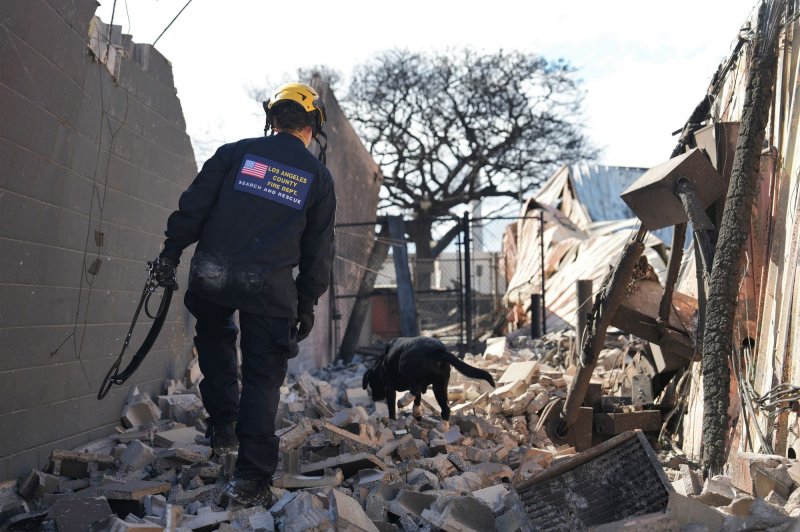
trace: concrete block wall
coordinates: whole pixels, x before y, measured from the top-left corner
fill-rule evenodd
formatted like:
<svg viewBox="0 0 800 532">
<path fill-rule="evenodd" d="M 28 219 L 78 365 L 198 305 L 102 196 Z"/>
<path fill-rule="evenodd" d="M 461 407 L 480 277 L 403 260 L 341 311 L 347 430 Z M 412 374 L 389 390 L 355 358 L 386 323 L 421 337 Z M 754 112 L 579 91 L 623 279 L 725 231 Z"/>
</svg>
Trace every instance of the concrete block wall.
<svg viewBox="0 0 800 532">
<path fill-rule="evenodd" d="M 95 399 L 100 382 L 120 349 L 146 276 L 145 264 L 159 252 L 167 215 L 177 206 L 177 198 L 196 174 L 196 166 L 168 61 L 149 45 L 133 44 L 128 36 L 112 38 L 125 54 L 117 57 L 116 76 L 94 58 L 87 47 L 93 20 L 95 0 L 27 0 L 0 2 L 0 218 L 0 474 L 0 480 L 12 478 L 45 464 L 52 448 L 72 448 L 110 433 L 118 421 L 129 386 L 115 387 L 103 402 Z M 191 352 L 192 323 L 181 302 L 183 291 L 177 294 L 161 336 L 142 366 L 130 382 L 157 394 L 164 379 L 182 374 Z M 148 321 L 144 316 L 129 349 L 134 352 L 146 333 Z M 97 258 L 101 267 L 94 276 L 87 271 Z M 181 267 L 181 282 L 185 288 L 187 268 Z"/>
</svg>

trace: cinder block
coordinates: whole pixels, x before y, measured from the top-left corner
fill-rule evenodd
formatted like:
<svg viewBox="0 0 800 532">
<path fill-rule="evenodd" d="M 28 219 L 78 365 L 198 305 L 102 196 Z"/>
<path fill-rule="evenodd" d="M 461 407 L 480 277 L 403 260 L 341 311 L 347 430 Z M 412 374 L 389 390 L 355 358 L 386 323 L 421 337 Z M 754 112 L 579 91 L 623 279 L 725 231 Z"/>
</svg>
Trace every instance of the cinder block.
<svg viewBox="0 0 800 532">
<path fill-rule="evenodd" d="M 25 100 L 30 103 L 36 99 L 31 97 L 37 93 L 36 81 L 29 73 L 25 59 L 20 53 L 16 53 L 23 45 L 21 39 L 14 32 L 14 27 L 9 31 L 0 25 L 0 44 L 4 50 L 10 50 L 15 53 L 2 53 L 2 84 L 0 84 L 0 97 L 4 103 L 3 108 L 7 108 L 17 101 Z M 14 99 L 8 97 L 9 94 L 20 95 L 32 95 L 30 96 L 18 96 Z M 5 123 L 9 128 L 17 122 L 0 122 L 0 124 Z M 14 16 L 14 20 L 20 19 Z M 21 144 L 27 146 L 27 142 Z M 23 127 L 25 123 L 20 123 Z"/>
<path fill-rule="evenodd" d="M 36 469 L 42 466 L 38 459 L 38 454 L 36 449 L 30 449 L 19 452 L 8 457 L 8 478 L 20 478 L 28 474 L 34 469 Z"/>
<path fill-rule="evenodd" d="M 85 47 L 85 39 L 80 38 L 56 11 L 45 2 L 41 1 L 26 2 L 28 8 L 24 10 L 25 25 L 20 28 L 26 43 L 53 65 L 57 65 L 66 72 L 79 72 L 81 63 L 85 55 L 82 48 Z"/>
<path fill-rule="evenodd" d="M 79 400 L 74 399 L 60 402 L 53 405 L 53 435 L 54 439 L 59 440 L 67 437 L 73 434 L 75 430 L 75 424 L 79 417 L 80 408 Z"/>
<path fill-rule="evenodd" d="M 538 371 L 538 362 L 534 361 L 528 361 L 524 362 L 517 362 L 510 364 L 498 381 L 498 384 L 505 384 L 512 383 L 518 380 L 522 380 L 529 385 L 533 377 Z"/>
<path fill-rule="evenodd" d="M 16 395 L 16 372 L 10 371 L 2 371 L 0 374 L 0 415 L 14 410 L 12 406 Z"/>
<path fill-rule="evenodd" d="M 774 468 L 786 461 L 786 459 L 777 455 L 766 455 L 762 454 L 737 452 L 733 454 L 726 465 L 726 472 L 730 478 L 734 487 L 749 494 L 754 494 L 752 469 L 755 464 L 762 464 L 768 468 Z"/>
<path fill-rule="evenodd" d="M 88 28 L 87 18 L 82 16 L 82 12 L 79 6 L 84 5 L 95 4 L 89 0 L 80 0 L 66 3 L 56 0 L 44 0 L 67 24 L 75 35 L 85 36 Z M 95 13 L 93 7 L 91 13 Z"/>
<path fill-rule="evenodd" d="M 14 151 L 13 158 L 10 165 L 9 176 L 6 186 L 6 190 L 12 191 L 25 196 L 36 198 L 36 195 L 31 193 L 30 185 L 36 178 L 41 157 L 34 152 L 19 148 Z M 25 188 L 25 184 L 28 184 L 28 189 Z"/>
<path fill-rule="evenodd" d="M 356 530 L 367 532 L 378 532 L 378 530 L 357 501 L 336 489 L 333 489 L 329 500 L 336 519 L 337 529 Z"/>
</svg>

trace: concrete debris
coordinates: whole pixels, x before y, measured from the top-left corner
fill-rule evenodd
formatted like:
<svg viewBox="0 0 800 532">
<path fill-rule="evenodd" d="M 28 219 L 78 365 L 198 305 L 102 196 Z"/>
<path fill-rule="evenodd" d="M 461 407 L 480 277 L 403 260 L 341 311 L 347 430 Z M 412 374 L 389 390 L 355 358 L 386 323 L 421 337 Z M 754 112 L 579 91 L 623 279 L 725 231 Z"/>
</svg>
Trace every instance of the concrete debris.
<svg viewBox="0 0 800 532">
<path fill-rule="evenodd" d="M 131 389 L 122 414 L 122 422 L 126 428 L 136 428 L 151 425 L 158 422 L 161 418 L 162 413 L 158 406 L 154 403 L 147 392 L 140 392 L 136 386 Z"/>
<path fill-rule="evenodd" d="M 491 509 L 482 501 L 471 496 L 466 496 L 449 499 L 445 498 L 438 499 L 430 508 L 423 511 L 421 517 L 432 525 L 448 532 L 479 532 L 495 530 L 495 520 Z"/>
<path fill-rule="evenodd" d="M 257 506 L 236 511 L 230 513 L 230 519 L 231 529 L 236 530 L 255 530 L 271 532 L 275 529 L 274 519 L 271 513 L 261 506 Z"/>
<path fill-rule="evenodd" d="M 720 507 L 729 505 L 736 498 L 737 494 L 730 478 L 723 476 L 708 477 L 703 487 L 702 493 L 698 496 L 698 500 L 710 506 Z"/>
<path fill-rule="evenodd" d="M 107 500 L 101 497 L 97 498 L 70 496 L 66 496 L 56 500 L 49 510 L 50 515 L 54 518 L 59 530 L 69 531 L 70 530 L 87 530 L 97 522 L 105 519 L 112 515 L 112 510 Z"/>
<path fill-rule="evenodd" d="M 503 483 L 495 485 L 472 492 L 472 496 L 480 500 L 492 509 L 492 511 L 496 513 L 502 510 L 506 496 L 510 493 L 508 488 Z"/>
<path fill-rule="evenodd" d="M 88 478 L 93 471 L 102 471 L 111 467 L 113 460 L 110 456 L 86 452 L 70 451 L 56 449 L 51 452 L 49 472 L 55 475 L 76 479 L 81 478 Z"/>
<path fill-rule="evenodd" d="M 331 490 L 329 500 L 336 525 L 336 530 L 340 531 L 355 532 L 378 532 L 377 528 L 372 522 L 359 502 L 338 490 Z"/>
<path fill-rule="evenodd" d="M 193 427 L 181 427 L 170 430 L 157 432 L 154 439 L 155 446 L 165 448 L 182 447 L 189 444 L 194 444 L 198 438 L 202 438 L 203 434 Z"/>
<path fill-rule="evenodd" d="M 788 498 L 795 484 L 792 478 L 789 474 L 786 466 L 781 464 L 776 467 L 771 467 L 767 464 L 758 462 L 751 465 L 751 475 L 753 483 L 753 496 L 765 498 L 771 493 L 774 492 L 785 500 Z"/>
<path fill-rule="evenodd" d="M 125 447 L 119 458 L 119 462 L 124 466 L 130 469 L 139 469 L 151 464 L 156 459 L 156 453 L 152 448 L 138 440 L 134 440 Z"/>
<path fill-rule="evenodd" d="M 291 376 L 282 388 L 276 435 L 280 437 L 281 460 L 272 489 L 276 504 L 220 507 L 222 486 L 232 473 L 236 452 L 214 457 L 204 436 L 206 415 L 198 393 L 199 371 L 194 360 L 183 380 L 166 380 L 161 394 L 150 395 L 133 386 L 115 434 L 73 450 L 53 450 L 46 470 L 34 470 L 20 481 L 0 485 L 0 527 L 129 531 L 172 530 L 181 532 L 213 530 L 305 531 L 310 530 L 375 531 L 435 530 L 456 531 L 484 530 L 533 531 L 527 516 L 523 487 L 539 478 L 552 478 L 576 453 L 577 442 L 560 440 L 550 427 L 567 394 L 574 370 L 566 368 L 571 340 L 559 332 L 542 339 L 489 339 L 485 354 L 467 361 L 491 373 L 499 385 L 494 389 L 453 371 L 447 392 L 452 416 L 444 423 L 429 389 L 414 417 L 412 395 L 399 399 L 397 420 L 389 420 L 385 401 L 375 404 L 360 386 L 368 363 L 358 356 L 347 366 L 340 364 Z M 702 480 L 696 465 L 685 458 L 668 451 L 661 456 L 670 491 L 667 511 L 615 522 L 616 529 L 635 530 L 647 527 L 664 530 L 742 530 L 781 525 L 800 515 L 799 464 L 781 457 L 740 454 L 723 476 Z M 584 403 L 589 409 L 596 443 L 632 425 L 649 430 L 661 424 L 660 409 L 652 404 L 634 405 L 627 368 L 635 367 L 644 349 L 629 338 L 609 338 Z"/>
</svg>

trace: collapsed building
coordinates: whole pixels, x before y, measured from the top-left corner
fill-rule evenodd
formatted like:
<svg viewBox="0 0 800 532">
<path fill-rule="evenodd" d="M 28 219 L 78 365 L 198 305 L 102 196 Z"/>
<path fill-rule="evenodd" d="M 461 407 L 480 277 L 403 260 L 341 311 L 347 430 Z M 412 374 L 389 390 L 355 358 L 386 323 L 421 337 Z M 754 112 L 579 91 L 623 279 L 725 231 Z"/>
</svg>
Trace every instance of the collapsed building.
<svg viewBox="0 0 800 532">
<path fill-rule="evenodd" d="M 281 473 L 272 491 L 279 501 L 269 507 L 223 508 L 218 496 L 236 455 L 213 456 L 201 438 L 205 418 L 197 387 L 202 376 L 190 351 L 190 318 L 178 308 L 136 385 L 118 389 L 100 404 L 93 393 L 118 343 L 137 283 L 134 271 L 160 242 L 158 222 L 196 171 L 167 62 L 154 50 L 91 18 L 94 2 L 76 2 L 73 10 L 40 0 L 2 14 L 0 34 L 12 50 L 0 86 L 18 106 L 43 117 L 40 131 L 9 126 L 1 130 L 10 179 L 3 186 L 9 245 L 21 246 L 20 254 L 65 253 L 104 260 L 80 260 L 78 293 L 87 279 L 107 291 L 109 308 L 98 309 L 78 298 L 78 317 L 54 333 L 47 330 L 55 312 L 71 317 L 76 305 L 68 290 L 59 295 L 55 269 L 28 273 L 13 260 L 4 266 L 9 302 L 28 301 L 29 310 L 4 309 L 4 349 L 17 344 L 20 357 L 6 356 L 0 375 L 10 402 L 0 420 L 9 433 L 1 441 L 0 525 L 11 529 L 176 530 L 521 530 L 628 529 L 787 530 L 800 514 L 800 467 L 796 462 L 796 398 L 793 330 L 796 254 L 794 172 L 796 47 L 791 45 L 798 22 L 788 15 L 781 32 L 774 107 L 765 149 L 760 152 L 759 199 L 755 205 L 742 270 L 734 335 L 730 424 L 726 429 L 724 475 L 703 474 L 701 340 L 705 286 L 696 280 L 708 263 L 706 240 L 720 223 L 742 120 L 754 35 L 745 32 L 704 98 L 709 116 L 689 120 L 673 159 L 648 171 L 620 169 L 627 202 L 644 224 L 639 228 L 611 202 L 599 214 L 580 187 L 591 175 L 564 168 L 524 208 L 542 212 L 540 220 L 525 218 L 507 230 L 504 249 L 509 320 L 517 332 L 490 340 L 469 362 L 492 373 L 498 388 L 454 374 L 447 392 L 453 418 L 445 424 L 430 392 L 422 397 L 423 415 L 409 415 L 407 396 L 397 420 L 389 420 L 385 403 L 372 401 L 361 382 L 369 361 L 359 356 L 333 364 L 332 331 L 317 327 L 281 392 Z M 105 87 L 100 107 L 89 92 L 79 100 L 116 127 L 96 136 L 103 155 L 121 167 L 154 149 L 144 139 L 173 142 L 180 157 L 159 167 L 136 168 L 125 183 L 109 180 L 109 196 L 139 197 L 148 182 L 176 176 L 168 194 L 160 194 L 149 226 L 135 226 L 121 207 L 96 220 L 86 206 L 65 203 L 78 194 L 67 182 L 56 197 L 36 196 L 17 187 L 37 180 L 51 163 L 82 187 L 95 182 L 96 173 L 76 170 L 83 125 L 90 119 L 47 92 L 34 77 L 66 65 Z M 334 174 L 344 176 L 340 220 L 358 223 L 372 218 L 380 182 L 379 172 L 334 102 L 329 160 Z M 40 234 L 31 216 L 52 216 L 51 227 L 65 227 L 70 214 L 91 238 L 67 247 Z M 136 121 L 157 106 L 146 82 L 161 83 L 172 139 L 163 139 Z M 547 330 L 562 329 L 535 340 L 521 327 L 531 309 L 531 295 L 544 286 Z M 86 358 L 50 347 L 63 333 L 100 330 L 86 342 Z M 369 250 L 365 246 L 337 274 L 353 293 Z M 681 259 L 686 220 L 703 210 L 713 225 L 693 223 L 693 247 Z M 680 176 L 688 180 L 701 207 L 687 213 L 676 190 Z M 38 16 L 50 22 L 53 31 L 37 40 L 24 32 Z M 592 280 L 594 297 L 578 299 L 578 280 Z M 67 32 L 69 46 L 51 47 L 45 38 Z M 87 370 L 84 380 L 66 381 L 62 373 Z M 656 238 L 647 232 L 674 226 L 673 235 Z M 371 241 L 375 226 L 356 228 Z M 336 102 L 328 88 L 320 86 L 326 101 Z M 61 130 L 45 147 L 38 140 Z M 119 257 L 104 249 L 117 241 Z M 584 314 L 586 323 L 564 332 Z M 25 160 L 38 169 L 23 173 Z M 144 107 L 128 115 L 129 105 Z"/>
</svg>

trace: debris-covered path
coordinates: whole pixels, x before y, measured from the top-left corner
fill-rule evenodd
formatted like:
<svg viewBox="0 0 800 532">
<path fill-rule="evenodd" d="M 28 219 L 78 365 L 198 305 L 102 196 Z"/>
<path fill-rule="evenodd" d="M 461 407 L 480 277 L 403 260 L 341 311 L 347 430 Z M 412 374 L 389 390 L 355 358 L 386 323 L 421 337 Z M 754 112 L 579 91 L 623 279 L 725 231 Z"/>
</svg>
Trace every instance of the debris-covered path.
<svg viewBox="0 0 800 532">
<path fill-rule="evenodd" d="M 573 445 L 555 443 L 548 435 L 548 416 L 566 395 L 572 371 L 565 370 L 572 337 L 556 333 L 540 341 L 494 339 L 482 356 L 468 357 L 468 362 L 492 373 L 498 388 L 453 372 L 448 392 L 452 414 L 449 423 L 441 420 L 432 391 L 423 396 L 421 417 L 412 416 L 411 396 L 400 398 L 397 420 L 389 420 L 386 402 L 373 402 L 361 384 L 368 365 L 361 359 L 305 373 L 285 383 L 279 414 L 281 461 L 269 504 L 250 507 L 221 506 L 220 493 L 235 460 L 235 455 L 213 456 L 204 439 L 204 411 L 196 386 L 202 377 L 193 361 L 183 381 L 165 381 L 164 394 L 154 398 L 132 389 L 115 434 L 75 450 L 54 450 L 47 471 L 34 470 L 25 478 L 0 485 L 0 526 L 8 530 L 365 530 L 488 530 L 647 529 L 679 530 L 690 525 L 692 530 L 787 530 L 800 512 L 800 466 L 780 457 L 748 454 L 730 477 L 716 477 L 703 482 L 690 460 L 672 453 L 662 453 L 663 470 L 643 433 L 627 432 L 579 454 Z M 626 359 L 635 351 L 625 340 L 610 337 L 595 376 L 607 393 L 621 382 Z M 636 486 L 628 498 L 627 484 Z"/>
</svg>

